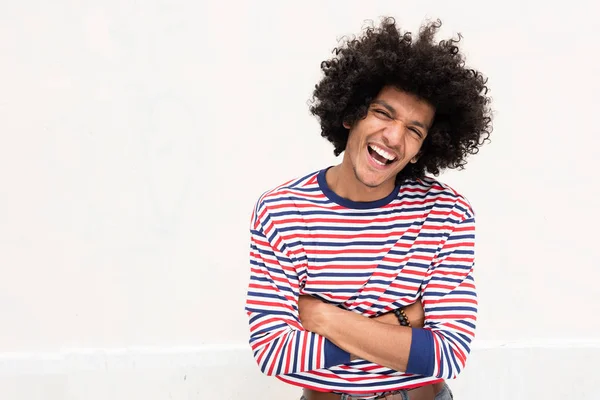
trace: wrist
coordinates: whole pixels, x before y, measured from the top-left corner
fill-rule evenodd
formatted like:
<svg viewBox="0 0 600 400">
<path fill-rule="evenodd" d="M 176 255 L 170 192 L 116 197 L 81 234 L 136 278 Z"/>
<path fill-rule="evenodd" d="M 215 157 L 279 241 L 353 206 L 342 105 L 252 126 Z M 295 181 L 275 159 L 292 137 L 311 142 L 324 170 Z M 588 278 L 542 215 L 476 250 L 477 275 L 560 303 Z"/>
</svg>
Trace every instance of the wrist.
<svg viewBox="0 0 600 400">
<path fill-rule="evenodd" d="M 413 307 L 406 307 L 408 308 L 404 308 L 404 311 L 406 316 L 412 327 L 417 328 L 422 328 L 424 325 L 424 318 L 423 311 L 415 308 Z"/>
<path fill-rule="evenodd" d="M 329 337 L 328 332 L 330 331 L 330 327 L 339 319 L 339 314 L 345 311 L 339 308 L 334 305 L 322 302 L 319 306 L 317 323 L 314 332 L 325 337 Z"/>
</svg>

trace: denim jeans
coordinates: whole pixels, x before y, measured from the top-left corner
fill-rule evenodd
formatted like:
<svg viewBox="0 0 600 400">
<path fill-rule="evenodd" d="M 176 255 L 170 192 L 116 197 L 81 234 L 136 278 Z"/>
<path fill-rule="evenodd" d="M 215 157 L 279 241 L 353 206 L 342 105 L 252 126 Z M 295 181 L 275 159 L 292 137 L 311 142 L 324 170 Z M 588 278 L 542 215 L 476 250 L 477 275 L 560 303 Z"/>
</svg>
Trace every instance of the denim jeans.
<svg viewBox="0 0 600 400">
<path fill-rule="evenodd" d="M 440 392 L 436 395 L 435 400 L 451 400 L 453 399 L 453 395 L 449 387 L 445 384 L 444 385 L 444 386 Z M 410 400 L 410 392 L 408 391 L 402 391 L 402 399 L 405 400 Z"/>
<path fill-rule="evenodd" d="M 453 395 L 448 385 L 444 384 L 444 386 L 442 390 L 436 395 L 435 400 L 451 400 L 453 399 Z"/>
<path fill-rule="evenodd" d="M 441 391 L 436 395 L 435 400 L 453 400 L 453 395 L 450 389 L 447 384 L 444 384 L 444 385 Z M 407 391 L 401 391 L 401 395 L 403 400 L 410 400 L 409 392 Z M 301 400 L 305 400 L 305 396 L 302 396 Z"/>
</svg>

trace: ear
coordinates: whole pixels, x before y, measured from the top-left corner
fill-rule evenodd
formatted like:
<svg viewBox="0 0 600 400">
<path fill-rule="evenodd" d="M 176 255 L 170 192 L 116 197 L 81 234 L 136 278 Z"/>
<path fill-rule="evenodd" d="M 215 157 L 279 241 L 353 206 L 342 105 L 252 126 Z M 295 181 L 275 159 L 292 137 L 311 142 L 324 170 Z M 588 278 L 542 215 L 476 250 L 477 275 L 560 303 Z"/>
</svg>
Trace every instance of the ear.
<svg viewBox="0 0 600 400">
<path fill-rule="evenodd" d="M 351 125 L 345 121 L 343 123 L 343 127 L 347 129 L 351 129 Z"/>
<path fill-rule="evenodd" d="M 410 160 L 410 163 L 414 163 L 413 164 L 417 162 L 420 157 L 421 154 L 419 153 Z"/>
</svg>

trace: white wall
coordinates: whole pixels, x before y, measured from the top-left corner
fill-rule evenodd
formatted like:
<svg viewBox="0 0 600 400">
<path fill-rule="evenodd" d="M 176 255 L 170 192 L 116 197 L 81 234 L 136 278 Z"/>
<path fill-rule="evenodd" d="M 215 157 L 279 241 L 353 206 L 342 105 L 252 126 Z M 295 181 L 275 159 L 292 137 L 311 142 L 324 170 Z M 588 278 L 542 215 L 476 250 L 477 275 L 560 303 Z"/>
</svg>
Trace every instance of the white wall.
<svg viewBox="0 0 600 400">
<path fill-rule="evenodd" d="M 597 248 L 598 204 L 597 153 L 600 131 L 597 121 L 600 86 L 596 21 L 600 8 L 592 2 L 572 1 L 550 6 L 547 2 L 409 1 L 214 2 L 166 1 L 43 2 L 30 0 L 0 3 L 0 322 L 0 397 L 8 399 L 112 399 L 297 398 L 298 391 L 257 373 L 246 344 L 247 330 L 243 304 L 248 271 L 248 221 L 253 202 L 262 191 L 291 178 L 336 162 L 306 104 L 320 75 L 319 66 L 342 35 L 359 32 L 364 20 L 390 14 L 411 31 L 426 17 L 443 19 L 443 36 L 462 32 L 469 63 L 487 74 L 496 112 L 492 141 L 462 171 L 443 174 L 442 179 L 470 198 L 478 217 L 478 271 L 481 311 L 475 350 L 467 370 L 452 386 L 460 399 L 596 399 L 594 368 L 600 353 Z"/>
</svg>

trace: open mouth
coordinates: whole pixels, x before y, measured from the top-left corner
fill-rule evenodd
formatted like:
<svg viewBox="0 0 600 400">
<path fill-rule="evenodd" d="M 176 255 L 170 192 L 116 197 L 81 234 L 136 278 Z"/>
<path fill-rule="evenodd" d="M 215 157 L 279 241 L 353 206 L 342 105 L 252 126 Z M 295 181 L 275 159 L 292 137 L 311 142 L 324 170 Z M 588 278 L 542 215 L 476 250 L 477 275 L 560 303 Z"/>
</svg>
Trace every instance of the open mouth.
<svg viewBox="0 0 600 400">
<path fill-rule="evenodd" d="M 396 160 L 396 156 L 375 145 L 370 144 L 366 147 L 368 148 L 368 152 L 371 157 L 375 163 L 381 166 L 386 166 L 391 164 Z"/>
</svg>

